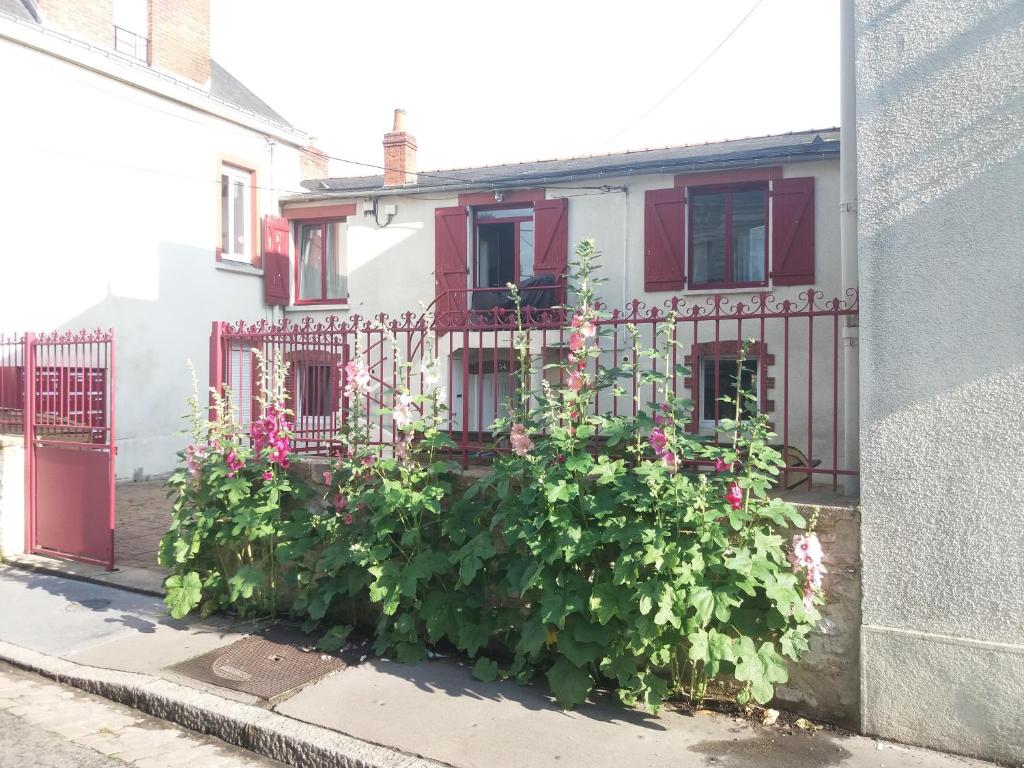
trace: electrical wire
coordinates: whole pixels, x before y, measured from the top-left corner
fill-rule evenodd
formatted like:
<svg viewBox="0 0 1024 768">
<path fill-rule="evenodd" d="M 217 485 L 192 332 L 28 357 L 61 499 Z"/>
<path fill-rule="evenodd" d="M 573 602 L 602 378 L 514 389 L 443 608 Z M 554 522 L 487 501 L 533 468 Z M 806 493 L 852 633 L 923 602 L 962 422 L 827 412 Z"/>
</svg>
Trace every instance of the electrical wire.
<svg viewBox="0 0 1024 768">
<path fill-rule="evenodd" d="M 683 78 L 678 82 L 661 98 L 653 105 L 643 113 L 619 131 L 598 145 L 596 149 L 600 149 L 624 134 L 630 130 L 652 113 L 672 96 L 695 75 L 700 71 L 703 67 L 733 36 L 765 0 L 757 0 L 750 9 L 721 41 Z"/>
</svg>

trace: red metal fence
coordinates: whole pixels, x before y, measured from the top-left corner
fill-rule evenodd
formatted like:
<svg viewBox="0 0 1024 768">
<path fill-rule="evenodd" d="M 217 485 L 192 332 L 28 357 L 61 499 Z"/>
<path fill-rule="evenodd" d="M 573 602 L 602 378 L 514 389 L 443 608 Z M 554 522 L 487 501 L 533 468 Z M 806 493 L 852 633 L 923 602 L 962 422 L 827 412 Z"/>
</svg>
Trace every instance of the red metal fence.
<svg viewBox="0 0 1024 768">
<path fill-rule="evenodd" d="M 676 297 L 654 307 L 636 299 L 599 320 L 601 355 L 593 369 L 628 363 L 636 373 L 619 384 L 621 391 L 603 390 L 595 397 L 595 413 L 628 414 L 658 398 L 656 385 L 641 382 L 643 370 L 658 370 L 661 360 L 635 354 L 633 336 L 643 349 L 662 344 L 666 331 L 674 340 L 670 370 L 673 391 L 694 401 L 689 429 L 715 440 L 715 426 L 733 413 L 719 398 L 732 390 L 737 373 L 756 394 L 759 408 L 769 415 L 788 463 L 787 484 L 810 482 L 814 476 L 825 476 L 835 489 L 841 477 L 856 474 L 858 468 L 843 464 L 843 326 L 857 322 L 857 292 L 826 300 L 820 292 L 806 290 L 795 301 L 760 292 L 744 302 L 723 294 L 694 300 Z M 374 443 L 388 445 L 396 439 L 389 417 L 379 410 L 391 406 L 396 388 L 424 392 L 423 363 L 435 356 L 441 370 L 447 408 L 447 426 L 465 464 L 486 460 L 503 446 L 489 429 L 519 382 L 515 311 L 505 306 L 475 310 L 465 298 L 445 304 L 462 309 L 432 316 L 407 312 L 397 320 L 384 315 L 277 323 L 214 323 L 211 339 L 211 385 L 229 384 L 244 424 L 258 411 L 254 351 L 271 361 L 276 353 L 289 367 L 287 386 L 296 415 L 296 449 L 304 454 L 329 455 L 350 406 L 344 396 L 345 364 L 359 356 L 370 372 L 374 391 L 359 413 Z M 568 349 L 565 312 L 559 309 L 528 306 L 523 309 L 524 340 L 530 351 L 535 386 L 558 383 L 563 370 L 550 364 L 563 361 Z M 736 360 L 743 340 L 752 340 L 742 372 Z"/>
<path fill-rule="evenodd" d="M 0 335 L 0 433 L 24 435 L 26 451 L 26 550 L 114 567 L 114 344 L 112 332 L 81 331 L 40 334 Z"/>
</svg>

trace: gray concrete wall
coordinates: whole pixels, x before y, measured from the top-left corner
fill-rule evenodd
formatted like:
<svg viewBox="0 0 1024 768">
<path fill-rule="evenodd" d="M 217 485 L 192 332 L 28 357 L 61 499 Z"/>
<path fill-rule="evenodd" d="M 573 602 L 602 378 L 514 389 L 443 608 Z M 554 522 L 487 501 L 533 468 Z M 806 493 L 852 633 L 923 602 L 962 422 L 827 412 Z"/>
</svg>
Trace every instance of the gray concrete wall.
<svg viewBox="0 0 1024 768">
<path fill-rule="evenodd" d="M 861 421 L 863 601 L 862 725 L 871 734 L 1016 763 L 1024 757 L 1024 486 L 1020 465 L 1024 450 L 1024 66 L 1024 3 L 1019 0 L 856 0 L 856 33 L 859 242 L 861 293 Z"/>
</svg>

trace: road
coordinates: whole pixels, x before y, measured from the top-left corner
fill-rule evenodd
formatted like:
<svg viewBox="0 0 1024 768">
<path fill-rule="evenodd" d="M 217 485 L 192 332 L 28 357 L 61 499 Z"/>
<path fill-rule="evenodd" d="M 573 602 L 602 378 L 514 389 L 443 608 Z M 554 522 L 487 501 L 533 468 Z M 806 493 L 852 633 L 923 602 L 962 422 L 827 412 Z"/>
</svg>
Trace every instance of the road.
<svg viewBox="0 0 1024 768">
<path fill-rule="evenodd" d="M 284 768 L 283 764 L 259 757 L 213 738 L 195 733 L 120 705 L 0 663 L 0 768 L 124 768 L 128 765 L 147 768 Z"/>
</svg>

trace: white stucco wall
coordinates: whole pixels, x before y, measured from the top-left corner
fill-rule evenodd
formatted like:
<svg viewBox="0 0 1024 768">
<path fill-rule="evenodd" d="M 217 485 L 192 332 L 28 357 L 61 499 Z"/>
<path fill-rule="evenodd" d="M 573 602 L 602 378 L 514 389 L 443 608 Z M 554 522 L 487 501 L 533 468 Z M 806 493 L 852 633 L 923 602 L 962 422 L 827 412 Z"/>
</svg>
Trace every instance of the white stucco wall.
<svg viewBox="0 0 1024 768">
<path fill-rule="evenodd" d="M 1020 466 L 1024 450 L 1024 312 L 1021 248 L 1024 241 L 1024 3 L 1012 0 L 930 2 L 925 0 L 857 0 L 856 30 L 859 250 L 862 291 L 861 337 L 862 531 L 864 570 L 862 708 L 864 730 L 890 738 L 1017 763 L 1024 758 L 1024 491 Z"/>
<path fill-rule="evenodd" d="M 131 68 L 26 26 L 0 19 L 0 102 L 3 106 L 0 137 L 4 155 L 0 203 L 6 225 L 0 257 L 0 330 L 43 331 L 52 329 L 114 327 L 117 335 L 117 477 L 160 473 L 173 469 L 175 451 L 184 444 L 182 415 L 190 386 L 185 364 L 190 357 L 197 368 L 201 388 L 206 386 L 211 320 L 270 317 L 262 299 L 262 276 L 218 268 L 214 250 L 219 244 L 220 160 L 228 157 L 256 169 L 259 213 L 278 212 L 278 193 L 299 191 L 299 149 L 305 137 L 227 107 L 140 68 Z"/>
</svg>

